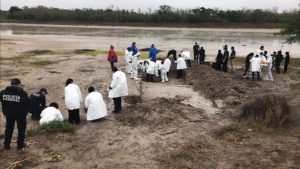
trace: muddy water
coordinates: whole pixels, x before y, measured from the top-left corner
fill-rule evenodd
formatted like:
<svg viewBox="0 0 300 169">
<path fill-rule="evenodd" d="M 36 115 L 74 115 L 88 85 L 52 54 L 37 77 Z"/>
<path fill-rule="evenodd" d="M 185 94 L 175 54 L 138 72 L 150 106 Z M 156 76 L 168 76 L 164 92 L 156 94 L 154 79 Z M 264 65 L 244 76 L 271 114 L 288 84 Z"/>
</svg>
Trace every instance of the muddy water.
<svg viewBox="0 0 300 169">
<path fill-rule="evenodd" d="M 215 56 L 218 49 L 220 49 L 226 44 L 229 46 L 236 46 L 237 56 L 244 56 L 251 52 L 256 52 L 260 45 L 264 45 L 267 51 L 283 50 L 291 52 L 292 57 L 300 57 L 300 44 L 295 44 L 291 45 L 283 43 L 284 41 L 281 37 L 273 35 L 280 30 L 276 29 L 207 29 L 185 28 L 162 28 L 128 27 L 102 26 L 76 26 L 58 25 L 16 24 L 9 24 L 1 23 L 0 32 L 2 41 L 11 40 L 10 46 L 19 51 L 38 49 L 54 49 L 52 50 L 62 49 L 89 48 L 94 49 L 107 50 L 110 44 L 115 44 L 116 50 L 123 51 L 133 41 L 137 42 L 138 47 L 141 48 L 149 47 L 153 42 L 160 49 L 166 51 L 170 49 L 183 50 L 191 50 L 194 42 L 197 41 L 202 46 L 204 46 L 209 56 Z M 2 55 L 10 53 L 2 50 Z"/>
</svg>

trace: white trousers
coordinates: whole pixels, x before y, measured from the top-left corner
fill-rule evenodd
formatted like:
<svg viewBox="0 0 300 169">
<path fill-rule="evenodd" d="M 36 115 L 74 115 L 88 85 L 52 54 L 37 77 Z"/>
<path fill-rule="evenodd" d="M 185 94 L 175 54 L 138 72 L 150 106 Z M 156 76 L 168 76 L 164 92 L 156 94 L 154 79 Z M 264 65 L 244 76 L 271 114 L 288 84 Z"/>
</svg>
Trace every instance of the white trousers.
<svg viewBox="0 0 300 169">
<path fill-rule="evenodd" d="M 161 76 L 162 82 L 168 82 L 167 71 L 163 70 L 161 72 Z"/>
</svg>

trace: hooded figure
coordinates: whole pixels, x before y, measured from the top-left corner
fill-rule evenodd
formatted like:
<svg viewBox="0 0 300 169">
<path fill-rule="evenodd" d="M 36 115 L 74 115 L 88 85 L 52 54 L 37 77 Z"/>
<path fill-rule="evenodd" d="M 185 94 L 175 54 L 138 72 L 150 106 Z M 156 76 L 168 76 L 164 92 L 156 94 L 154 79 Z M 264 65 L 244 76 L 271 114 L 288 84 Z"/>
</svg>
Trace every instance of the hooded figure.
<svg viewBox="0 0 300 169">
<path fill-rule="evenodd" d="M 127 80 L 125 73 L 124 74 L 121 70 L 120 72 L 116 67 L 113 67 L 112 70 L 113 74 L 111 84 L 109 88 L 109 98 L 113 98 L 115 106 L 115 110 L 112 112 L 117 113 L 119 113 L 121 110 L 121 97 L 127 96 L 128 95 L 128 91 Z"/>
<path fill-rule="evenodd" d="M 20 79 L 15 78 L 11 80 L 11 86 L 8 87 L 4 90 L 0 92 L 0 100 L 2 104 L 2 111 L 6 119 L 5 133 L 4 144 L 4 149 L 8 150 L 12 147 L 10 147 L 11 139 L 13 134 L 15 123 L 16 121 L 17 125 L 18 133 L 17 148 L 22 150 L 25 146 L 25 141 L 26 123 L 26 118 L 28 111 L 30 103 L 29 97 L 28 97 L 27 93 L 23 90 Z"/>
<path fill-rule="evenodd" d="M 157 60 L 150 60 L 148 65 L 147 72 L 147 81 L 154 82 L 154 76 L 156 73 L 157 66 L 156 61 Z"/>
<path fill-rule="evenodd" d="M 131 54 L 132 54 L 130 50 L 130 47 L 128 47 L 125 51 L 125 56 L 124 57 L 126 65 L 126 73 L 132 73 L 132 59 L 131 61 L 132 57 Z"/>
<path fill-rule="evenodd" d="M 278 51 L 275 59 L 275 67 L 276 73 L 280 74 L 281 70 L 280 72 L 280 65 L 283 59 L 283 56 L 281 51 Z"/>
<path fill-rule="evenodd" d="M 204 64 L 205 60 L 205 55 L 206 57 L 205 51 L 203 47 L 201 47 L 199 51 L 200 59 L 199 60 L 200 64 Z"/>
<path fill-rule="evenodd" d="M 224 47 L 223 59 L 222 63 L 223 61 L 223 65 L 222 65 L 224 73 L 225 71 L 226 73 L 228 69 L 227 65 L 228 65 L 229 56 L 229 52 L 226 44 Z"/>
<path fill-rule="evenodd" d="M 111 63 L 111 67 L 112 67 L 115 65 L 113 64 L 118 62 L 118 58 L 114 50 L 114 46 L 112 45 L 111 44 L 110 49 L 108 54 L 107 61 L 109 61 Z"/>
<path fill-rule="evenodd" d="M 290 56 L 289 52 L 286 52 L 286 54 L 284 66 L 284 73 L 287 73 L 289 62 L 290 64 Z"/>
<path fill-rule="evenodd" d="M 254 79 L 255 74 L 257 74 L 258 80 L 260 80 L 260 76 L 261 66 L 262 59 L 258 56 L 260 55 L 256 55 L 255 57 L 250 60 L 251 65 L 252 77 L 253 81 Z"/>
<path fill-rule="evenodd" d="M 149 52 L 149 59 L 156 59 L 157 54 L 159 53 L 157 49 L 155 48 L 154 44 L 152 44 L 150 49 Z"/>
<path fill-rule="evenodd" d="M 197 42 L 196 41 L 193 47 L 194 57 L 194 61 L 197 61 L 198 63 L 199 57 L 199 46 Z"/>
<path fill-rule="evenodd" d="M 138 75 L 138 63 L 139 65 L 138 60 L 138 56 L 139 58 L 140 54 L 139 52 L 134 55 L 133 54 L 132 50 L 129 54 L 131 57 L 131 62 L 132 60 L 131 66 L 132 68 L 131 79 L 138 80 L 139 80 Z"/>
<path fill-rule="evenodd" d="M 272 72 L 273 63 L 273 59 L 271 55 L 267 55 L 267 53 L 265 50 L 265 56 L 267 57 L 266 62 L 268 65 L 267 69 L 266 80 L 273 81 Z"/>
<path fill-rule="evenodd" d="M 41 116 L 40 122 L 39 120 L 40 125 L 48 123 L 54 121 L 63 121 L 64 119 L 61 113 L 58 108 L 59 108 L 58 104 L 54 102 L 49 105 L 49 107 L 45 108 L 42 112 L 40 116 Z"/>
<path fill-rule="evenodd" d="M 250 63 L 251 65 L 250 61 L 254 55 L 254 53 L 251 53 L 247 55 L 245 61 L 245 69 L 244 76 L 247 76 L 247 74 L 250 68 Z"/>
<path fill-rule="evenodd" d="M 47 90 L 45 88 L 41 88 L 38 92 L 31 94 L 30 99 L 30 113 L 32 114 L 31 118 L 34 120 L 38 120 L 40 119 L 40 115 L 42 111 L 45 107 L 46 109 L 46 94 L 48 94 Z"/>
<path fill-rule="evenodd" d="M 79 109 L 80 111 L 80 102 L 82 102 L 82 97 L 80 89 L 76 84 L 74 84 L 72 79 L 68 79 L 66 82 L 66 86 L 64 90 L 65 96 L 65 103 L 68 110 L 69 116 L 68 121 L 73 124 L 79 124 L 80 122 Z"/>
<path fill-rule="evenodd" d="M 184 59 L 186 61 L 186 65 L 190 68 L 191 68 L 191 56 L 190 51 L 182 51 L 181 55 Z"/>
<path fill-rule="evenodd" d="M 167 57 L 164 61 L 164 63 L 163 61 L 160 67 L 161 73 L 161 75 L 162 83 L 167 82 L 168 82 L 168 76 L 167 76 L 170 69 L 171 63 L 171 61 L 168 56 Z"/>
<path fill-rule="evenodd" d="M 222 70 L 223 55 L 222 54 L 221 50 L 218 50 L 218 53 L 216 59 L 215 69 L 218 70 Z"/>
<path fill-rule="evenodd" d="M 138 48 L 137 50 L 136 44 L 137 43 L 133 42 L 130 48 L 130 51 L 132 51 L 132 55 L 136 55 L 138 52 Z"/>
<path fill-rule="evenodd" d="M 104 101 L 101 93 L 97 91 L 96 92 L 94 87 L 90 87 L 88 88 L 89 94 L 86 96 L 85 101 L 85 107 L 87 110 L 87 121 L 91 121 L 106 117 L 107 115 L 107 109 L 106 105 Z"/>
<path fill-rule="evenodd" d="M 183 74 L 185 69 L 187 69 L 187 67 L 186 63 L 184 59 L 181 55 L 182 54 L 179 54 L 179 58 L 174 62 L 177 63 L 177 78 L 182 78 Z"/>
</svg>

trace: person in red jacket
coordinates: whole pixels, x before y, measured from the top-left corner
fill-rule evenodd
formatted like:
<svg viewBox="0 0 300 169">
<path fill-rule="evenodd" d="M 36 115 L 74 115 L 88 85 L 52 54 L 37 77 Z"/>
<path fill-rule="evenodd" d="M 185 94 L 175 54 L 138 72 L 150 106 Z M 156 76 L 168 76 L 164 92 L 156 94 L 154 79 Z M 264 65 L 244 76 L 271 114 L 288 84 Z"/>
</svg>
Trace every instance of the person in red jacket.
<svg viewBox="0 0 300 169">
<path fill-rule="evenodd" d="M 109 61 L 111 65 L 111 67 L 115 66 L 113 65 L 118 62 L 118 58 L 114 50 L 114 46 L 112 45 L 111 44 L 110 49 L 108 54 L 107 61 Z"/>
</svg>

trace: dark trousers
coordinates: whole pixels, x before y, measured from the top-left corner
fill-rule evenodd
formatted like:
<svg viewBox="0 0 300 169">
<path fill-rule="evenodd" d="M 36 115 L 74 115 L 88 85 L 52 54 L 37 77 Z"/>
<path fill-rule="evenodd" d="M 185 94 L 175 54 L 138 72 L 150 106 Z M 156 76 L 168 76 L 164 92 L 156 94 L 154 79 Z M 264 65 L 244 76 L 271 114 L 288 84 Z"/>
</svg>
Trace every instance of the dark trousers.
<svg viewBox="0 0 300 169">
<path fill-rule="evenodd" d="M 288 68 L 288 64 L 284 64 L 284 73 L 287 73 Z"/>
<path fill-rule="evenodd" d="M 113 67 L 115 62 L 113 59 L 111 62 L 110 60 L 111 67 Z"/>
<path fill-rule="evenodd" d="M 177 78 L 179 79 L 183 77 L 183 69 L 179 69 L 181 70 L 177 70 Z"/>
<path fill-rule="evenodd" d="M 189 58 L 188 60 L 186 60 L 187 65 L 190 69 L 191 67 L 191 60 Z"/>
<path fill-rule="evenodd" d="M 228 66 L 227 68 L 228 61 L 226 62 L 227 61 L 223 62 L 223 63 L 222 67 L 224 72 L 227 72 Z"/>
<path fill-rule="evenodd" d="M 255 74 L 256 73 L 257 75 L 258 80 L 260 80 L 260 72 L 255 72 L 252 72 L 252 80 L 254 80 Z"/>
<path fill-rule="evenodd" d="M 19 149 L 23 148 L 25 144 L 25 138 L 26 124 L 26 115 L 25 117 L 15 118 L 7 117 L 6 115 L 6 122 L 5 137 L 4 146 L 6 147 L 10 147 L 10 145 L 14 128 L 15 122 L 17 122 L 18 136 L 17 144 L 18 148 Z"/>
<path fill-rule="evenodd" d="M 154 75 L 152 74 L 147 74 L 146 81 L 149 82 L 154 82 Z"/>
<path fill-rule="evenodd" d="M 80 120 L 79 109 L 76 109 L 72 110 L 68 110 L 69 115 L 68 119 L 69 123 L 74 124 L 79 124 L 80 122 Z"/>
<path fill-rule="evenodd" d="M 276 63 L 278 64 L 275 64 L 275 69 L 276 73 L 280 74 L 281 73 L 280 70 L 280 64 Z"/>
<path fill-rule="evenodd" d="M 114 102 L 114 111 L 116 112 L 120 112 L 122 108 L 121 107 L 121 97 L 116 97 L 118 98 L 113 98 Z"/>
<path fill-rule="evenodd" d="M 199 58 L 199 53 L 198 52 L 194 52 L 194 60 L 198 62 Z"/>
<path fill-rule="evenodd" d="M 244 77 L 245 76 L 246 76 L 249 70 L 250 66 L 251 65 L 246 64 L 245 67 Z"/>
<path fill-rule="evenodd" d="M 206 57 L 200 56 L 200 64 L 204 64 L 205 60 L 205 58 Z"/>
</svg>

